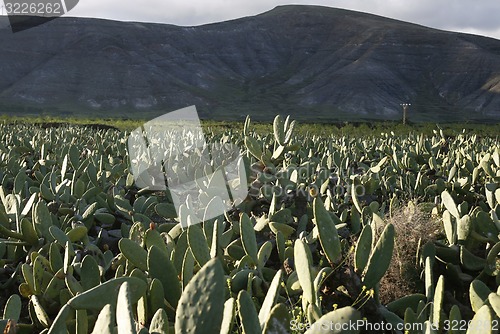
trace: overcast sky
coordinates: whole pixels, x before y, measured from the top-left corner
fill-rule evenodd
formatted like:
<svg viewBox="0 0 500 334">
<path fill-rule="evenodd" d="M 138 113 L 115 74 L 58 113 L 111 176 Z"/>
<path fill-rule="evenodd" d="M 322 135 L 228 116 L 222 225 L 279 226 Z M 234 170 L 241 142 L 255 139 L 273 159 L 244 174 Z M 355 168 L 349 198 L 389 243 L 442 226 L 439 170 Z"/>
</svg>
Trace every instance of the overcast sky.
<svg viewBox="0 0 500 334">
<path fill-rule="evenodd" d="M 298 0 L 294 1 L 270 0 L 145 0 L 141 1 L 123 0 L 80 0 L 78 4 L 68 15 L 75 16 L 103 18 L 126 21 L 136 21 L 166 23 L 181 25 L 196 25 L 227 20 L 262 13 L 282 4 L 312 4 L 356 10 L 371 13 L 442 29 L 480 34 L 500 39 L 500 0 L 494 0 L 329 0 Z"/>
<path fill-rule="evenodd" d="M 298 0 L 294 1 L 270 0 L 145 0 L 141 1 L 121 0 L 80 0 L 79 4 L 69 14 L 73 16 L 97 17 L 128 21 L 137 21 L 167 23 L 182 25 L 196 25 L 226 20 L 261 13 L 283 4 L 312 4 L 349 9 L 372 13 L 441 29 L 473 33 L 490 36 L 500 39 L 500 0 L 336 0 Z"/>
</svg>

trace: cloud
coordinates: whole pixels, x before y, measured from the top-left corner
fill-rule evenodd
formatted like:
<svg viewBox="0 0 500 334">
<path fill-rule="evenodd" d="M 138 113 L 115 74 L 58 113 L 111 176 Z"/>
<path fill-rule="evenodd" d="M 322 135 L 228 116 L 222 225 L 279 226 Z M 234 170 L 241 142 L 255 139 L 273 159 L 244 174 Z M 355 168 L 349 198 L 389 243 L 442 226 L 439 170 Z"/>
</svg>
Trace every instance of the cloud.
<svg viewBox="0 0 500 334">
<path fill-rule="evenodd" d="M 281 0 L 210 0 L 149 0 L 141 2 L 126 0 L 80 0 L 80 4 L 69 14 L 75 16 L 96 17 L 127 21 L 136 21 L 166 23 L 180 25 L 197 25 L 233 19 L 245 16 L 255 15 L 272 9 L 278 5 L 290 4 L 290 2 Z M 421 0 L 417 1 L 401 0 L 339 0 L 335 1 L 327 0 L 295 0 L 293 4 L 310 4 L 336 7 L 366 12 L 441 29 L 468 32 L 487 35 L 500 38 L 500 21 L 497 16 L 500 11 L 500 0 L 483 0 L 479 1 L 461 0 Z"/>
<path fill-rule="evenodd" d="M 108 0 L 104 2 L 93 0 L 84 0 L 69 14 L 73 16 L 79 16 L 109 18 L 118 20 L 137 21 L 155 22 L 182 25 L 197 25 L 227 20 L 250 15 L 254 15 L 273 8 L 272 2 L 278 3 L 278 1 L 270 1 L 260 0 L 242 4 L 242 1 L 238 1 L 216 0 L 212 1 L 150 0 L 139 3 L 121 0 Z"/>
</svg>

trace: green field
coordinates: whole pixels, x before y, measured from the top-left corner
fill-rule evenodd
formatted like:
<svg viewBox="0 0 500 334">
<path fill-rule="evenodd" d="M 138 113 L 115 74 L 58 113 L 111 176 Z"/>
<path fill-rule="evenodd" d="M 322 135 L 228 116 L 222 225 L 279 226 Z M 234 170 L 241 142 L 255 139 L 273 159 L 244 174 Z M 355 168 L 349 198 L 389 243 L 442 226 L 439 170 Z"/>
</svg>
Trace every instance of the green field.
<svg viewBox="0 0 500 334">
<path fill-rule="evenodd" d="M 454 124 L 345 123 L 337 124 L 299 124 L 277 116 L 273 124 L 203 121 L 207 143 L 234 143 L 242 150 L 237 176 L 247 175 L 248 197 L 221 215 L 184 228 L 193 218 L 219 208 L 221 200 L 207 184 L 201 184 L 196 199 L 206 204 L 205 212 L 196 212 L 188 200 L 177 213 L 170 192 L 139 188 L 133 178 L 127 140 L 130 131 L 141 125 L 144 120 L 108 119 L 5 118 L 0 119 L 0 331 L 6 327 L 15 328 L 14 333 L 112 333 L 116 328 L 119 333 L 320 333 L 321 326 L 342 325 L 366 319 L 365 327 L 356 327 L 353 332 L 371 333 L 374 326 L 384 323 L 393 328 L 414 324 L 412 333 L 424 333 L 426 328 L 446 333 L 452 324 L 466 321 L 471 330 L 487 333 L 500 317 L 500 155 L 500 125 Z M 207 171 L 192 164 L 177 172 L 180 180 L 186 174 L 206 176 Z M 158 146 L 166 151 L 168 147 L 160 140 Z"/>
<path fill-rule="evenodd" d="M 404 125 L 399 121 L 367 121 L 351 122 L 347 121 L 334 123 L 330 122 L 321 123 L 307 122 L 299 122 L 294 132 L 298 134 L 335 135 L 351 135 L 356 137 L 365 136 L 377 136 L 384 132 L 393 132 L 398 135 L 403 135 L 411 133 L 420 133 L 432 136 L 435 130 L 443 129 L 445 135 L 452 136 L 465 132 L 478 134 L 479 136 L 496 137 L 500 134 L 500 123 L 496 122 L 488 123 L 434 123 L 426 122 Z M 76 117 L 31 116 L 27 117 L 0 115 L 0 123 L 7 124 L 31 124 L 39 126 L 52 127 L 67 125 L 103 125 L 113 127 L 123 131 L 132 131 L 151 119 L 149 118 L 102 118 Z M 218 121 L 202 119 L 202 126 L 209 131 L 221 132 L 230 129 L 237 131 L 241 131 L 243 127 L 243 121 Z M 255 122 L 253 126 L 254 131 L 262 134 L 272 131 L 272 124 L 268 122 Z M 155 117 L 160 115 L 151 115 Z"/>
</svg>

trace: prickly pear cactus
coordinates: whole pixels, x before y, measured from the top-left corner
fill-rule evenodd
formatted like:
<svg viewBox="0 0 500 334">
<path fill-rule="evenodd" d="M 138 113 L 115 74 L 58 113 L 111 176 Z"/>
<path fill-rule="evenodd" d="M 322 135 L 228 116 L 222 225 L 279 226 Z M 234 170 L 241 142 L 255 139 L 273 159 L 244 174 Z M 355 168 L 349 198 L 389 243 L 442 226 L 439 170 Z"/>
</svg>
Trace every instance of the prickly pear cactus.
<svg viewBox="0 0 500 334">
<path fill-rule="evenodd" d="M 408 330 L 412 333 L 447 331 L 447 323 L 466 323 L 468 332 L 492 332 L 500 314 L 499 286 L 500 282 L 500 146 L 497 135 L 488 136 L 483 128 L 480 137 L 471 131 L 451 128 L 385 128 L 372 130 L 365 125 L 346 125 L 341 129 L 327 125 L 299 125 L 288 117 L 277 116 L 271 124 L 253 124 L 248 116 L 242 125 L 209 126 L 202 145 L 187 153 L 169 157 L 170 175 L 162 175 L 164 169 L 144 171 L 143 179 L 157 174 L 180 182 L 195 182 L 198 187 L 177 206 L 178 195 L 165 184 L 159 190 L 141 186 L 145 180 L 131 174 L 134 164 L 148 165 L 152 156 L 142 147 L 128 147 L 128 139 L 140 133 L 71 125 L 56 128 L 0 123 L 0 333 L 27 333 L 314 333 L 331 322 L 341 325 L 362 320 L 372 324 L 389 323 L 394 326 L 420 324 L 422 329 Z M 186 138 L 168 138 L 168 132 L 147 139 L 165 153 L 188 143 Z M 223 148 L 228 142 L 239 146 L 242 155 L 231 165 L 233 156 Z M 220 171 L 224 165 L 226 187 L 215 187 L 214 171 Z M 396 297 L 387 293 L 410 281 L 412 289 Z M 234 202 L 230 190 L 249 190 L 246 198 Z M 200 167 L 200 156 L 211 156 L 215 160 Z M 211 153 L 214 148 L 223 150 L 220 157 Z M 354 333 L 362 329 L 348 327 Z"/>
<path fill-rule="evenodd" d="M 218 259 L 212 259 L 206 263 L 204 267 L 193 277 L 184 290 L 179 301 L 176 311 L 175 328 L 176 333 L 216 333 L 220 332 L 223 318 L 225 295 L 225 287 L 224 272 L 221 264 Z"/>
</svg>

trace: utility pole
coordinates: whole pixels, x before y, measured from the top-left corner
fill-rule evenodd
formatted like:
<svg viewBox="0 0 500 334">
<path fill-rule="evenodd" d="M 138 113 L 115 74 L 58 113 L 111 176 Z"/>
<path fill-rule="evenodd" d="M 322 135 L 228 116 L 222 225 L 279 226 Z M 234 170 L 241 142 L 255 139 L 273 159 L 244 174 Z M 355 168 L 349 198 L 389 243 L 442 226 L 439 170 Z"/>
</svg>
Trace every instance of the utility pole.
<svg viewBox="0 0 500 334">
<path fill-rule="evenodd" d="M 399 104 L 403 107 L 403 125 L 407 124 L 406 123 L 407 115 L 407 111 L 410 105 L 411 107 L 411 104 L 407 103 L 401 103 L 403 104 Z"/>
</svg>

